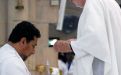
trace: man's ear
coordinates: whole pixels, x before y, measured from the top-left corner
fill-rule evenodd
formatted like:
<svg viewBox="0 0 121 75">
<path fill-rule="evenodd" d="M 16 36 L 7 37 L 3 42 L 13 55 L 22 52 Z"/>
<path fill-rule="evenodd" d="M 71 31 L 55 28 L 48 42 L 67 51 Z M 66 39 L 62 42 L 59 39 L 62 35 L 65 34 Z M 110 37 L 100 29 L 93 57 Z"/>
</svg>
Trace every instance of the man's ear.
<svg viewBox="0 0 121 75">
<path fill-rule="evenodd" d="M 27 42 L 26 38 L 24 36 L 22 39 L 21 37 L 20 43 L 21 45 L 25 45 Z"/>
</svg>

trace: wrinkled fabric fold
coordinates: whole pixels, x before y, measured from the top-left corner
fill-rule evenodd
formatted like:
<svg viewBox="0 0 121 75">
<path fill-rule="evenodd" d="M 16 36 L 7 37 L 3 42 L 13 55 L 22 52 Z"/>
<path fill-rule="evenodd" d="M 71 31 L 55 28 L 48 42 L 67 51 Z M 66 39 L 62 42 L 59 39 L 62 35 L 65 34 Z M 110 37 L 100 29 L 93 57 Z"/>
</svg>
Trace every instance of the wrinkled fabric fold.
<svg viewBox="0 0 121 75">
<path fill-rule="evenodd" d="M 104 67 L 104 75 L 121 75 L 120 70 L 121 72 L 121 59 L 118 57 L 120 57 L 121 43 L 121 10 L 119 6 L 115 1 L 116 0 L 86 0 L 86 3 L 83 10 L 82 14 L 81 14 L 78 26 L 77 39 L 76 41 L 71 41 L 71 45 L 76 56 L 75 57 L 75 62 L 77 62 L 77 64 L 75 66 L 75 72 L 78 70 L 82 70 L 85 72 L 78 71 L 78 73 L 77 75 L 93 75 L 92 70 L 93 69 L 89 67 L 92 66 L 92 61 L 94 58 L 98 58 L 99 60 L 104 61 L 105 66 Z M 88 58 L 85 63 L 80 63 L 83 62 Z M 86 71 L 83 70 L 87 70 L 88 73 L 86 73 Z M 83 64 L 87 64 L 86 66 Z M 75 75 L 77 74 L 73 74 Z"/>
</svg>

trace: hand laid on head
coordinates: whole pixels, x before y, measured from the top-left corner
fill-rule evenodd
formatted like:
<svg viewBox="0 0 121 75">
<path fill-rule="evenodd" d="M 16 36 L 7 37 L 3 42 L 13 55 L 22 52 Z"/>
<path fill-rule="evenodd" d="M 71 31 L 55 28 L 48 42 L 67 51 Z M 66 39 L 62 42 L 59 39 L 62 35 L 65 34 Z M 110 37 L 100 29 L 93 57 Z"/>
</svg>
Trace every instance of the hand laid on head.
<svg viewBox="0 0 121 75">
<path fill-rule="evenodd" d="M 54 46 L 55 51 L 60 52 L 71 52 L 72 51 L 70 45 L 70 41 L 66 40 L 68 41 L 61 40 L 59 40 L 54 44 L 53 48 Z"/>
</svg>

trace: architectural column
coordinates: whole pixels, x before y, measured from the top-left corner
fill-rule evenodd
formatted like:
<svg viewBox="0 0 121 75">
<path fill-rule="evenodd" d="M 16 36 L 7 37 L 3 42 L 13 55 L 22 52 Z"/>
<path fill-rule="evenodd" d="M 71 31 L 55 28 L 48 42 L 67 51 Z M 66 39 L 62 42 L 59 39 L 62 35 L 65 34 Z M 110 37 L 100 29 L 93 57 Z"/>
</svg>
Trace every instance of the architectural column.
<svg viewBox="0 0 121 75">
<path fill-rule="evenodd" d="M 36 19 L 36 0 L 30 0 L 29 3 L 29 19 L 33 21 L 37 20 Z"/>
<path fill-rule="evenodd" d="M 0 0 L 0 46 L 4 44 L 6 41 L 6 32 L 7 18 L 7 0 Z"/>
<path fill-rule="evenodd" d="M 29 7 L 29 0 L 8 0 L 8 27 L 7 28 L 8 28 L 8 33 L 7 33 L 8 37 L 11 31 L 18 22 L 22 21 L 22 20 L 28 20 L 28 15 L 29 15 L 29 8 L 28 8 Z M 23 9 L 21 8 L 21 6 L 23 6 Z M 17 6 L 20 6 L 20 7 L 17 7 Z M 19 1 L 20 1 L 20 2 Z M 18 2 L 19 2 L 19 3 Z M 20 4 L 20 5 L 19 5 Z"/>
</svg>

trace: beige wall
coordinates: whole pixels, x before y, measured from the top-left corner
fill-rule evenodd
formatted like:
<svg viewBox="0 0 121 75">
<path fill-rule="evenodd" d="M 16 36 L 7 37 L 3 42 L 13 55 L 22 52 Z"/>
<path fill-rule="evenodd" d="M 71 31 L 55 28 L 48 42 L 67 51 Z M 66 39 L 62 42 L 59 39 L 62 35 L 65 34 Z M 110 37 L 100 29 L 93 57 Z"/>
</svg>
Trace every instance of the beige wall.
<svg viewBox="0 0 121 75">
<path fill-rule="evenodd" d="M 0 0 L 0 45 L 3 45 L 5 43 L 6 39 L 6 33 L 5 35 L 6 31 L 5 28 L 6 30 L 7 18 L 7 1 L 5 0 Z"/>
<path fill-rule="evenodd" d="M 42 36 L 41 37 L 38 42 L 38 45 L 36 49 L 37 50 L 36 53 L 29 58 L 28 59 L 26 62 L 26 64 L 32 74 L 33 75 L 42 75 L 45 73 L 41 74 L 39 72 L 35 71 L 35 69 L 36 65 L 43 64 L 44 66 L 47 59 L 50 61 L 50 66 L 57 67 L 57 54 L 58 53 L 54 52 L 53 48 L 49 48 L 48 45 L 48 26 L 49 28 L 48 24 L 51 23 L 57 23 L 58 13 L 58 6 L 50 6 L 49 0 L 23 0 L 24 9 L 22 10 L 17 10 L 15 9 L 16 3 L 17 0 L 0 0 L 0 45 L 2 45 L 5 41 L 6 37 L 8 37 L 8 36 L 15 25 L 22 20 L 28 20 L 35 24 L 36 27 L 39 28 L 40 31 Z M 8 2 L 8 6 L 6 5 Z"/>
</svg>

